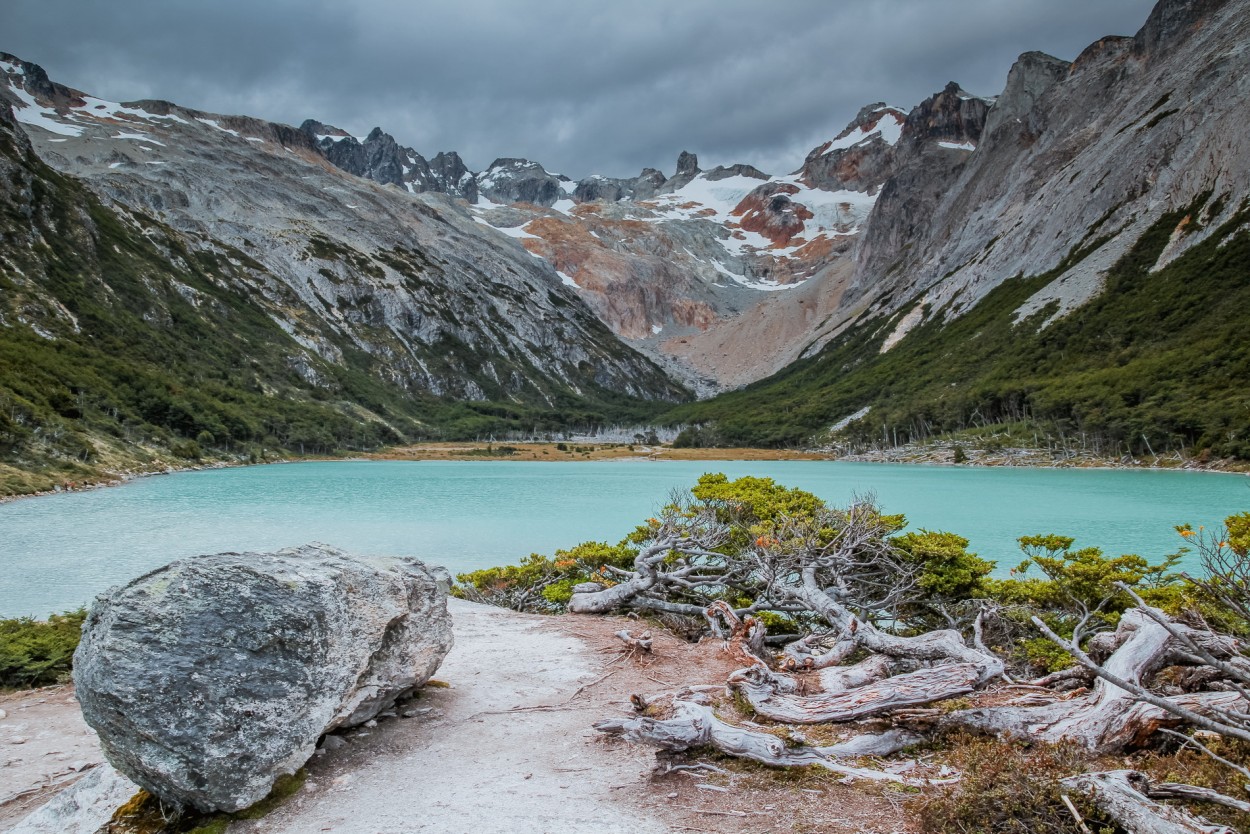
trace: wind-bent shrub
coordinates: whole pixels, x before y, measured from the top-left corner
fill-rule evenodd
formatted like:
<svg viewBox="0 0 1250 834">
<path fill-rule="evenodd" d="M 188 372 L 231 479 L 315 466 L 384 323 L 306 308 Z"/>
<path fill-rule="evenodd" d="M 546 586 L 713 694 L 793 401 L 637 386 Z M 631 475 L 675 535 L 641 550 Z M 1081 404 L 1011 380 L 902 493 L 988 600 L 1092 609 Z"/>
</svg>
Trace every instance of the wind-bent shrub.
<svg viewBox="0 0 1250 834">
<path fill-rule="evenodd" d="M 72 657 L 81 637 L 81 628 L 86 612 L 81 610 L 52 616 L 46 621 L 39 621 L 29 617 L 0 620 L 0 688 L 27 688 L 55 684 L 65 679 L 70 671 Z"/>
</svg>

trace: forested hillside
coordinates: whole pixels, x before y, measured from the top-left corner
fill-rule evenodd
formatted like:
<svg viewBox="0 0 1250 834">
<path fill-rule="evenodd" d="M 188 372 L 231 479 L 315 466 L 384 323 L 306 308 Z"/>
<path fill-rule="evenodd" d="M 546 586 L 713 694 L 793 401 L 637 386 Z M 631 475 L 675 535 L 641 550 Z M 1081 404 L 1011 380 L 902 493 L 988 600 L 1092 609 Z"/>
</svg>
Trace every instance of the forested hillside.
<svg viewBox="0 0 1250 834">
<path fill-rule="evenodd" d="M 140 211 L 106 206 L 81 183 L 46 166 L 36 157 L 7 105 L 0 108 L 0 328 L 0 494 L 24 492 L 112 471 L 189 463 L 201 458 L 262 459 L 276 453 L 321 453 L 366 449 L 406 440 L 467 437 L 507 430 L 553 429 L 643 417 L 654 412 L 655 405 L 584 383 L 581 396 L 557 380 L 545 390 L 499 391 L 493 400 L 458 402 L 390 382 L 384 362 L 329 330 L 325 337 L 342 361 L 330 362 L 298 341 L 277 323 L 300 304 L 251 254 L 219 242 L 185 236 Z M 457 363 L 457 344 L 442 350 L 449 363 Z"/>
<path fill-rule="evenodd" d="M 1250 458 L 1250 345 L 1245 338 L 1250 316 L 1250 210 L 1245 203 L 1204 240 L 1175 261 L 1154 269 L 1169 241 L 1201 231 L 1209 219 L 1225 212 L 1228 197 L 1206 194 L 1189 207 L 1162 216 L 1108 272 L 1104 290 L 1087 304 L 1051 322 L 1057 301 L 1020 320 L 1015 313 L 1025 301 L 1096 248 L 1097 241 L 1087 241 L 1051 272 L 1005 281 L 965 315 L 948 322 L 945 309 L 926 310 L 925 321 L 883 353 L 887 338 L 920 301 L 904 306 L 893 316 L 868 320 L 842 334 L 817 355 L 741 391 L 677 409 L 670 419 L 703 424 L 684 440 L 709 445 L 801 445 L 866 407 L 868 411 L 836 434 L 855 445 L 893 445 L 992 424 L 1021 440 L 1040 444 L 1077 442 L 1103 455 L 1146 454 L 1185 449 L 1197 454 Z"/>
</svg>

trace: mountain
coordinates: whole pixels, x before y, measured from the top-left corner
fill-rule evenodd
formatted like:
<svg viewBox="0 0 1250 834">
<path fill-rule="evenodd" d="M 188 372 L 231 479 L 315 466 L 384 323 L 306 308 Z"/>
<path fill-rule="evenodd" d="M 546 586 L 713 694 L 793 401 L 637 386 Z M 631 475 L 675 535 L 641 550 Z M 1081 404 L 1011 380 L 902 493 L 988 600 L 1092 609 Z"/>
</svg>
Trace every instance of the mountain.
<svg viewBox="0 0 1250 834">
<path fill-rule="evenodd" d="M 150 460 L 197 443 L 235 455 L 257 447 L 315 450 L 361 448 L 396 440 L 566 427 L 632 419 L 687 394 L 650 361 L 618 341 L 549 266 L 473 220 L 464 204 L 439 193 L 409 193 L 354 176 L 328 162 L 315 135 L 261 120 L 201 113 L 164 102 L 110 103 L 53 83 L 38 66 L 0 55 L 5 227 L 0 240 L 4 423 L 0 423 L 0 455 L 17 469 Z M 366 164 L 376 164 L 383 154 L 366 152 Z"/>
<path fill-rule="evenodd" d="M 803 350 L 804 358 L 770 379 L 705 404 L 678 409 L 670 419 L 706 423 L 698 442 L 798 443 L 832 430 L 842 441 L 891 445 L 945 432 L 974 430 L 1065 444 L 1077 442 L 1107 454 L 1149 454 L 1181 449 L 1222 456 L 1250 456 L 1250 351 L 1244 338 L 1250 310 L 1250 140 L 1240 123 L 1250 92 L 1250 4 L 1244 0 L 1161 0 L 1136 36 L 1102 38 L 1070 63 L 1036 52 L 1020 56 L 997 99 L 981 101 L 951 84 L 909 114 L 893 153 L 892 172 L 880 191 L 855 250 L 853 271 L 834 316 L 844 322 L 836 338 Z"/>
<path fill-rule="evenodd" d="M 650 167 L 632 179 L 592 175 L 577 181 L 546 170 L 539 162 L 516 158 L 499 158 L 478 174 L 468 171 L 455 153 L 440 153 L 434 160 L 454 160 L 448 174 L 378 128 L 362 139 L 311 119 L 301 127 L 331 164 L 358 176 L 415 193 L 438 192 L 465 199 L 475 220 L 514 238 L 516 244 L 553 265 L 561 277 L 617 335 L 705 394 L 753 381 L 785 366 L 821 330 L 814 318 L 837 300 L 847 276 L 847 256 L 889 172 L 905 113 L 880 103 L 866 107 L 844 131 L 815 151 L 793 175 L 774 177 L 744 163 L 701 170 L 697 155 L 683 150 L 671 178 Z"/>
<path fill-rule="evenodd" d="M 742 163 L 703 170 L 695 153 L 681 151 L 672 174 L 646 168 L 635 177 L 566 177 L 532 160 L 504 157 L 476 173 L 450 150 L 429 159 L 377 128 L 361 138 L 313 119 L 296 128 L 247 117 L 213 115 L 158 101 L 112 104 L 53 83 L 40 68 L 7 55 L 0 63 L 0 91 L 33 144 L 11 158 L 66 203 L 91 203 L 82 228 L 69 235 L 35 229 L 50 249 L 25 272 L 18 243 L 37 211 L 9 212 L 11 233 L 0 241 L 8 283 L 23 290 L 5 297 L 6 335 L 35 333 L 45 354 L 98 337 L 75 331 L 80 300 L 48 278 L 106 227 L 122 237 L 93 254 L 98 261 L 142 252 L 144 280 L 124 292 L 112 287 L 115 271 L 93 267 L 95 304 L 120 303 L 150 329 L 197 321 L 237 358 L 204 358 L 226 380 L 349 416 L 363 407 L 387 437 L 439 436 L 654 415 L 692 390 L 715 399 L 677 406 L 663 416 L 692 442 L 781 445 L 823 442 L 892 444 L 953 432 L 992 432 L 1037 443 L 1088 443 L 1109 454 L 1183 448 L 1247 457 L 1245 326 L 1250 142 L 1239 121 L 1247 99 L 1250 0 L 1160 0 L 1137 36 L 1102 38 L 1071 62 L 1033 51 L 1020 56 L 997 97 L 973 95 L 952 81 L 909 111 L 873 102 L 787 175 L 771 175 Z M 76 432 L 80 384 L 37 406 L 41 419 Z M 243 334 L 182 285 L 229 295 L 257 327 Z M 166 428 L 168 445 L 185 441 L 191 428 L 112 410 L 110 419 Z M 265 371 L 244 380 L 230 374 L 257 350 Z M 27 416 L 6 442 L 34 449 Z M 175 382 L 190 392 L 199 383 L 188 361 Z M 259 436 L 226 430 L 232 450 Z M 290 428 L 268 435 L 290 447 Z"/>
</svg>

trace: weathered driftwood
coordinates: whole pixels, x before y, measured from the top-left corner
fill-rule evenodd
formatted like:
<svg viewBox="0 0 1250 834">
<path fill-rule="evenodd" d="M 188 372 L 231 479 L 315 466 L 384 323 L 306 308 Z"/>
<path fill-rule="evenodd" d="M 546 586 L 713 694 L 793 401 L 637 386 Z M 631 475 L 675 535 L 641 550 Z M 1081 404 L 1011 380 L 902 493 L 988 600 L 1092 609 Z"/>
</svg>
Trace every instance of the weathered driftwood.
<svg viewBox="0 0 1250 834">
<path fill-rule="evenodd" d="M 1088 695 L 1038 706 L 1003 706 L 957 711 L 945 717 L 941 725 L 1050 742 L 1071 738 L 1097 751 L 1112 752 L 1139 745 L 1160 728 L 1176 726 L 1186 721 L 1185 716 L 1142 699 L 1140 695 L 1107 680 L 1104 674 L 1140 689 L 1145 679 L 1166 660 L 1173 649 L 1170 632 L 1138 609 L 1131 609 L 1122 616 L 1118 646 L 1100 669 L 1099 677 Z M 1168 698 L 1171 704 L 1198 716 L 1218 709 L 1233 709 L 1246 704 L 1237 692 L 1200 692 Z"/>
<path fill-rule="evenodd" d="M 1246 813 L 1250 813 L 1250 803 L 1222 794 L 1210 789 L 1179 783 L 1150 783 L 1146 794 L 1153 799 L 1171 799 L 1195 802 L 1205 802 L 1222 805 Z"/>
<path fill-rule="evenodd" d="M 785 671 L 823 669 L 840 664 L 857 649 L 857 645 L 853 640 L 838 638 L 828 649 L 820 645 L 830 639 L 829 634 L 811 634 L 794 641 L 784 647 L 779 665 Z"/>
<path fill-rule="evenodd" d="M 1144 774 L 1129 770 L 1113 771 L 1083 774 L 1061 780 L 1064 787 L 1086 793 L 1098 808 L 1125 829 L 1140 834 L 1237 834 L 1232 828 L 1213 824 L 1181 808 L 1165 805 L 1151 798 L 1149 783 Z"/>
<path fill-rule="evenodd" d="M 932 783 L 868 768 L 854 767 L 835 761 L 840 757 L 887 755 L 919 741 L 921 737 L 903 730 L 891 730 L 883 734 L 859 736 L 844 744 L 818 747 L 804 745 L 789 746 L 779 737 L 770 733 L 736 727 L 716 717 L 711 707 L 688 699 L 678 698 L 673 703 L 673 715 L 668 719 L 659 719 L 638 716 L 605 720 L 593 725 L 597 731 L 671 751 L 682 751 L 710 747 L 731 756 L 748 759 L 767 765 L 783 767 L 816 765 L 848 776 L 917 786 Z"/>
<path fill-rule="evenodd" d="M 804 571 L 803 583 L 781 589 L 784 593 L 818 615 L 839 631 L 839 639 L 878 654 L 934 663 L 946 661 L 971 665 L 977 669 L 977 686 L 982 685 L 1003 674 L 1005 667 L 1001 659 L 991 654 L 968 646 L 959 632 L 952 629 L 937 630 L 914 636 L 904 637 L 888 633 L 859 618 L 848 608 L 820 588 L 813 572 Z"/>
<path fill-rule="evenodd" d="M 709 605 L 704 611 L 704 616 L 715 635 L 723 640 L 723 646 L 726 652 L 738 662 L 746 666 L 766 665 L 768 654 L 765 647 L 766 631 L 764 624 L 753 616 L 747 615 L 740 617 L 728 603 L 718 600 Z"/>
<path fill-rule="evenodd" d="M 893 665 L 888 657 L 876 656 L 844 671 L 846 675 L 836 683 L 853 683 L 811 695 L 785 691 L 780 676 L 758 668 L 742 669 L 730 676 L 729 686 L 744 696 L 758 714 L 776 721 L 797 724 L 810 724 L 854 721 L 902 709 L 954 698 L 977 689 L 982 669 L 971 664 L 949 664 L 892 676 L 888 674 Z M 862 680 L 856 680 L 856 673 L 862 673 Z"/>
<path fill-rule="evenodd" d="M 628 629 L 623 629 L 614 633 L 614 636 L 621 640 L 630 651 L 635 651 L 645 653 L 651 653 L 653 646 L 653 637 L 650 630 L 645 630 L 635 637 Z"/>
</svg>

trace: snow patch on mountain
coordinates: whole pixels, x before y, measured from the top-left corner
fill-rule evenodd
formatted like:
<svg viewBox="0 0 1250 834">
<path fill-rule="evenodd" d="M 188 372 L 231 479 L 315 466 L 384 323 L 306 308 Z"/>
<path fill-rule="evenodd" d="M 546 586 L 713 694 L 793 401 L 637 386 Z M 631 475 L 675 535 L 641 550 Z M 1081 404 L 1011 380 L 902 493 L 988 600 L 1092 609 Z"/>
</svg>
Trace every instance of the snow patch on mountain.
<svg viewBox="0 0 1250 834">
<path fill-rule="evenodd" d="M 32 96 L 20 87 L 14 86 L 10 90 L 20 101 L 21 106 L 15 109 L 15 117 L 21 124 L 37 127 L 52 133 L 64 136 L 75 137 L 81 136 L 84 128 L 69 125 L 62 121 L 55 111 L 41 108 Z"/>
</svg>

